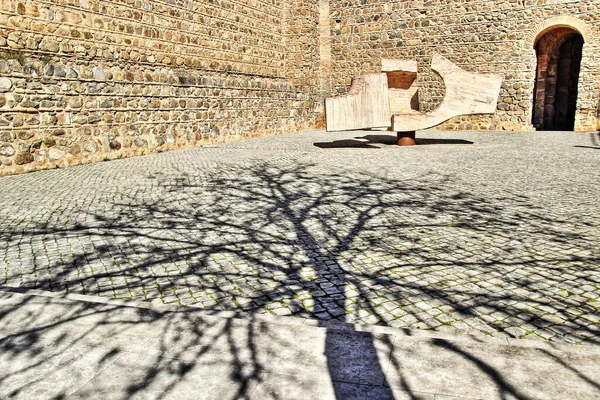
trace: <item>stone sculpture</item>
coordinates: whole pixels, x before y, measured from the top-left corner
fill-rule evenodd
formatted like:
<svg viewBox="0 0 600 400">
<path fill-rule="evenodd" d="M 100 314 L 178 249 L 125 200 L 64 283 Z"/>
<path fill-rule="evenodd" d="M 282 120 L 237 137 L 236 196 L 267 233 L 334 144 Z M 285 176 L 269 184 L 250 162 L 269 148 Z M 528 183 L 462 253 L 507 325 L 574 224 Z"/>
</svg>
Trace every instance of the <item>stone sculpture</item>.
<svg viewBox="0 0 600 400">
<path fill-rule="evenodd" d="M 361 129 L 392 130 L 397 132 L 399 146 L 415 145 L 415 131 L 436 126 L 455 116 L 473 114 L 491 114 L 495 112 L 502 79 L 499 75 L 484 75 L 467 72 L 440 55 L 435 53 L 430 67 L 440 75 L 444 82 L 446 89 L 445 97 L 438 108 L 428 113 L 420 113 L 418 109 L 417 62 L 389 59 L 382 59 L 382 73 L 365 75 L 354 80 L 347 95 L 326 99 L 327 131 L 335 131 Z"/>
</svg>

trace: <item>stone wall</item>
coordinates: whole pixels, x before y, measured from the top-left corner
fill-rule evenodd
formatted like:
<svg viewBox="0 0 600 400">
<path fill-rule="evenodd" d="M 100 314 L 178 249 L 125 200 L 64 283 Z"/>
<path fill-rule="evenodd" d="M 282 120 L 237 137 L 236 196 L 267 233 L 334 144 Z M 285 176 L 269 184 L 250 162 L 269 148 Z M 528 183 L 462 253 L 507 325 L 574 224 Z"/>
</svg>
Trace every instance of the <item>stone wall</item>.
<svg viewBox="0 0 600 400">
<path fill-rule="evenodd" d="M 496 114 L 492 116 L 472 116 L 455 118 L 441 127 L 447 129 L 531 130 L 534 85 L 537 61 L 534 48 L 535 40 L 542 31 L 552 26 L 569 26 L 585 34 L 575 130 L 596 130 L 600 85 L 600 1 L 509 0 L 493 1 L 412 1 L 348 0 L 342 2 L 331 2 L 332 66 L 331 76 L 334 93 L 346 93 L 352 78 L 361 74 L 378 72 L 381 58 L 416 59 L 419 64 L 420 106 L 422 111 L 428 111 L 436 107 L 444 96 L 444 89 L 440 78 L 429 69 L 432 53 L 438 52 L 456 64 L 471 72 L 503 74 L 504 80 Z"/>
<path fill-rule="evenodd" d="M 306 0 L 298 1 L 286 0 L 285 4 L 286 36 L 285 46 L 286 60 L 286 76 L 289 82 L 300 91 L 308 96 L 308 101 L 304 104 L 308 109 L 309 114 L 314 117 L 315 125 L 324 127 L 323 122 L 324 108 L 320 88 L 320 73 L 319 16 L 319 0 Z M 289 109 L 288 113 L 294 118 L 297 114 L 296 109 Z"/>
<path fill-rule="evenodd" d="M 302 42 L 315 24 L 311 2 L 303 1 L 305 20 L 298 21 L 287 9 L 287 2 L 268 0 L 222 0 L 214 1 L 190 0 L 165 1 L 157 0 L 2 0 L 0 17 L 0 174 L 95 161 L 217 141 L 235 140 L 244 137 L 290 131 L 314 126 L 319 114 L 315 109 L 315 97 L 309 89 L 315 82 L 303 77 L 305 66 L 310 72 L 318 61 L 318 47 L 313 55 Z"/>
<path fill-rule="evenodd" d="M 444 96 L 443 82 L 428 68 L 433 52 L 438 52 L 470 72 L 499 73 L 505 77 L 496 115 L 455 118 L 442 127 L 448 129 L 531 129 L 534 85 L 537 61 L 533 44 L 551 26 L 562 26 L 580 32 L 585 39 L 581 69 L 575 130 L 592 130 L 600 127 L 600 0 L 574 1 L 535 0 L 467 1 L 295 0 L 2 0 L 0 8 L 0 175 L 140 154 L 199 144 L 324 126 L 323 98 L 346 92 L 353 76 L 379 71 L 381 57 L 415 59 L 419 62 L 420 106 L 424 112 L 435 108 Z"/>
</svg>

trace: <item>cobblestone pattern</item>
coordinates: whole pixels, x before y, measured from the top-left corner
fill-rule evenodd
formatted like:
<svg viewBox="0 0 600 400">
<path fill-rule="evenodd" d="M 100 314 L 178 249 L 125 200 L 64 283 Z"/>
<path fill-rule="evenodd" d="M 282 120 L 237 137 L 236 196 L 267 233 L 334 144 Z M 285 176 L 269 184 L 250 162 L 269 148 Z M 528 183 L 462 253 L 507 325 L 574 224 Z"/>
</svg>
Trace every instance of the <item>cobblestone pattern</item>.
<svg viewBox="0 0 600 400">
<path fill-rule="evenodd" d="M 514 134 L 439 132 L 418 134 L 420 146 L 405 148 L 393 147 L 394 137 L 359 132 L 330 135 L 319 131 L 274 137 L 0 178 L 0 285 L 89 294 L 119 298 L 194 305 L 210 310 L 233 310 L 391 326 L 567 342 L 600 342 L 600 188 L 597 183 L 600 137 L 574 133 Z"/>
<path fill-rule="evenodd" d="M 332 85 L 335 92 L 344 93 L 349 87 L 351 79 L 362 74 L 380 72 L 380 58 L 416 59 L 419 65 L 420 106 L 422 111 L 430 111 L 440 103 L 445 91 L 441 80 L 430 68 L 432 53 L 438 52 L 466 70 L 481 73 L 498 73 L 504 76 L 497 112 L 494 116 L 472 116 L 453 119 L 445 125 L 445 129 L 531 130 L 533 95 L 537 60 L 534 48 L 534 37 L 529 37 L 539 24 L 549 19 L 564 16 L 573 17 L 592 31 L 584 46 L 579 88 L 576 128 L 580 130 L 596 130 L 600 89 L 600 49 L 599 30 L 600 2 L 596 0 L 562 2 L 529 0 L 519 1 L 504 0 L 500 1 L 423 2 L 419 1 L 385 2 L 374 0 L 351 0 L 342 2 L 331 2 L 332 62 Z"/>
</svg>

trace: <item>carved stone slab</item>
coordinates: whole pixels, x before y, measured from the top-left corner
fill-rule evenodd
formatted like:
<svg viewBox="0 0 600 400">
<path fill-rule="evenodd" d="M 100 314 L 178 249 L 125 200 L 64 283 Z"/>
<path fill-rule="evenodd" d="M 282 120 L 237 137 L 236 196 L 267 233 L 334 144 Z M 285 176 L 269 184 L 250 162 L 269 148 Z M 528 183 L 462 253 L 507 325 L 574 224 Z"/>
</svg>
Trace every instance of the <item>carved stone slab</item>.
<svg viewBox="0 0 600 400">
<path fill-rule="evenodd" d="M 444 100 L 438 108 L 429 113 L 394 113 L 392 130 L 399 132 L 412 131 L 434 127 L 457 115 L 482 114 L 494 114 L 503 78 L 499 75 L 484 75 L 467 72 L 440 55 L 436 53 L 433 57 L 431 66 L 443 79 L 446 89 Z"/>
<path fill-rule="evenodd" d="M 365 75 L 355 79 L 347 95 L 326 99 L 327 131 L 333 131 L 372 128 L 373 129 L 389 129 L 399 132 L 411 132 L 436 126 L 455 116 L 473 114 L 486 114 L 495 112 L 502 79 L 500 75 L 484 75 L 467 72 L 440 55 L 434 54 L 431 67 L 442 77 L 446 88 L 446 94 L 440 106 L 430 113 L 420 113 L 418 107 L 417 63 L 412 61 L 389 59 L 382 59 L 382 73 Z"/>
<path fill-rule="evenodd" d="M 337 131 L 384 127 L 389 127 L 391 124 L 391 115 L 388 91 L 388 85 L 387 76 L 385 73 L 365 75 L 354 79 L 350 89 L 346 95 L 333 98 L 326 98 L 326 109 L 327 131 Z"/>
<path fill-rule="evenodd" d="M 382 58 L 381 63 L 381 72 L 391 72 L 400 71 L 408 73 L 412 73 L 416 74 L 418 65 L 416 61 L 412 60 L 406 60 L 392 59 Z"/>
</svg>

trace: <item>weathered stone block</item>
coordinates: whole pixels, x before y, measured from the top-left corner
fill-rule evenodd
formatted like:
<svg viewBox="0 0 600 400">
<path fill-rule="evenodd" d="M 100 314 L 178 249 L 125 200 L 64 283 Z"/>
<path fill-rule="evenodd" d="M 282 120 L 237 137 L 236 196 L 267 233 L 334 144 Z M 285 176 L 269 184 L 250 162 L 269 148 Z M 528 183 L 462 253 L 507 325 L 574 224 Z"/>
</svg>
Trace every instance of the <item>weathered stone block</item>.
<svg viewBox="0 0 600 400">
<path fill-rule="evenodd" d="M 21 140 L 26 140 L 30 139 L 34 136 L 34 132 L 31 130 L 27 130 L 23 131 L 18 131 L 17 134 L 17 138 Z"/>
<path fill-rule="evenodd" d="M 43 142 L 46 147 L 52 147 L 56 145 L 56 140 L 52 137 L 46 137 L 42 139 Z"/>
<path fill-rule="evenodd" d="M 92 73 L 93 79 L 98 80 L 106 80 L 106 76 L 105 71 L 101 68 L 96 66 L 92 68 Z"/>
<path fill-rule="evenodd" d="M 90 153 L 97 153 L 99 150 L 99 146 L 97 142 L 93 140 L 88 140 L 84 142 L 83 146 L 84 150 Z"/>
<path fill-rule="evenodd" d="M 90 114 L 88 118 L 88 123 L 90 124 L 94 124 L 101 121 L 102 115 L 99 113 L 92 113 L 94 114 Z"/>
<path fill-rule="evenodd" d="M 113 150 L 117 150 L 117 151 L 121 149 L 121 143 L 119 141 L 115 140 L 114 140 L 110 142 L 110 148 Z"/>
<path fill-rule="evenodd" d="M 0 144 L 0 155 L 5 156 L 12 156 L 15 154 L 15 150 L 12 145 L 8 144 Z"/>
<path fill-rule="evenodd" d="M 20 104 L 22 108 L 39 108 L 40 104 L 40 102 L 34 100 L 29 98 L 25 98 Z"/>
<path fill-rule="evenodd" d="M 48 159 L 51 160 L 58 160 L 62 158 L 66 153 L 66 152 L 56 148 L 50 148 L 48 151 Z"/>
<path fill-rule="evenodd" d="M 39 120 L 39 116 L 37 115 L 31 115 L 27 117 L 25 121 L 28 125 L 39 125 L 40 121 Z"/>
<path fill-rule="evenodd" d="M 14 160 L 15 164 L 20 165 L 22 165 L 30 163 L 34 161 L 34 157 L 32 153 L 27 152 L 25 153 L 20 153 L 15 156 Z"/>
<path fill-rule="evenodd" d="M 107 135 L 102 135 L 100 139 L 101 143 L 101 147 L 103 152 L 108 152 L 111 150 L 110 141 L 110 137 Z"/>
<path fill-rule="evenodd" d="M 41 40 L 41 41 L 39 45 L 39 49 L 44 52 L 57 53 L 59 50 L 59 44 L 53 37 L 47 36 Z"/>
<path fill-rule="evenodd" d="M 12 81 L 10 78 L 5 77 L 1 77 L 0 80 L 0 92 L 8 92 L 12 87 L 13 86 Z"/>
<path fill-rule="evenodd" d="M 68 152 L 73 155 L 76 156 L 80 154 L 82 150 L 81 151 L 81 146 L 79 143 L 75 143 L 69 148 Z"/>
<path fill-rule="evenodd" d="M 71 125 L 72 123 L 71 113 L 67 112 L 63 113 L 61 113 L 57 114 L 57 116 L 58 124 L 63 125 Z"/>
<path fill-rule="evenodd" d="M 131 137 L 127 136 L 121 139 L 122 146 L 125 148 L 130 148 L 133 144 L 133 140 Z"/>
<path fill-rule="evenodd" d="M 151 144 L 154 146 L 161 146 L 165 143 L 165 139 L 161 136 L 157 135 L 151 135 Z"/>
<path fill-rule="evenodd" d="M 18 153 L 21 153 L 30 152 L 31 148 L 31 145 L 26 143 L 18 143 L 17 145 Z"/>
<path fill-rule="evenodd" d="M 84 66 L 84 67 L 79 68 L 79 73 L 81 78 L 86 79 L 92 79 L 94 75 L 92 69 Z"/>
<path fill-rule="evenodd" d="M 40 151 L 36 151 L 33 155 L 34 159 L 34 162 L 41 162 L 45 161 L 47 155 L 45 150 L 38 150 Z"/>
<path fill-rule="evenodd" d="M 14 135 L 9 131 L 0 131 L 0 142 L 13 142 L 14 140 Z"/>
<path fill-rule="evenodd" d="M 55 64 L 53 70 L 53 76 L 56 77 L 61 78 L 66 77 L 67 73 L 67 72 L 64 66 L 57 64 Z"/>
<path fill-rule="evenodd" d="M 136 137 L 133 141 L 133 144 L 138 147 L 147 147 L 148 145 L 148 141 L 140 137 Z"/>
</svg>

